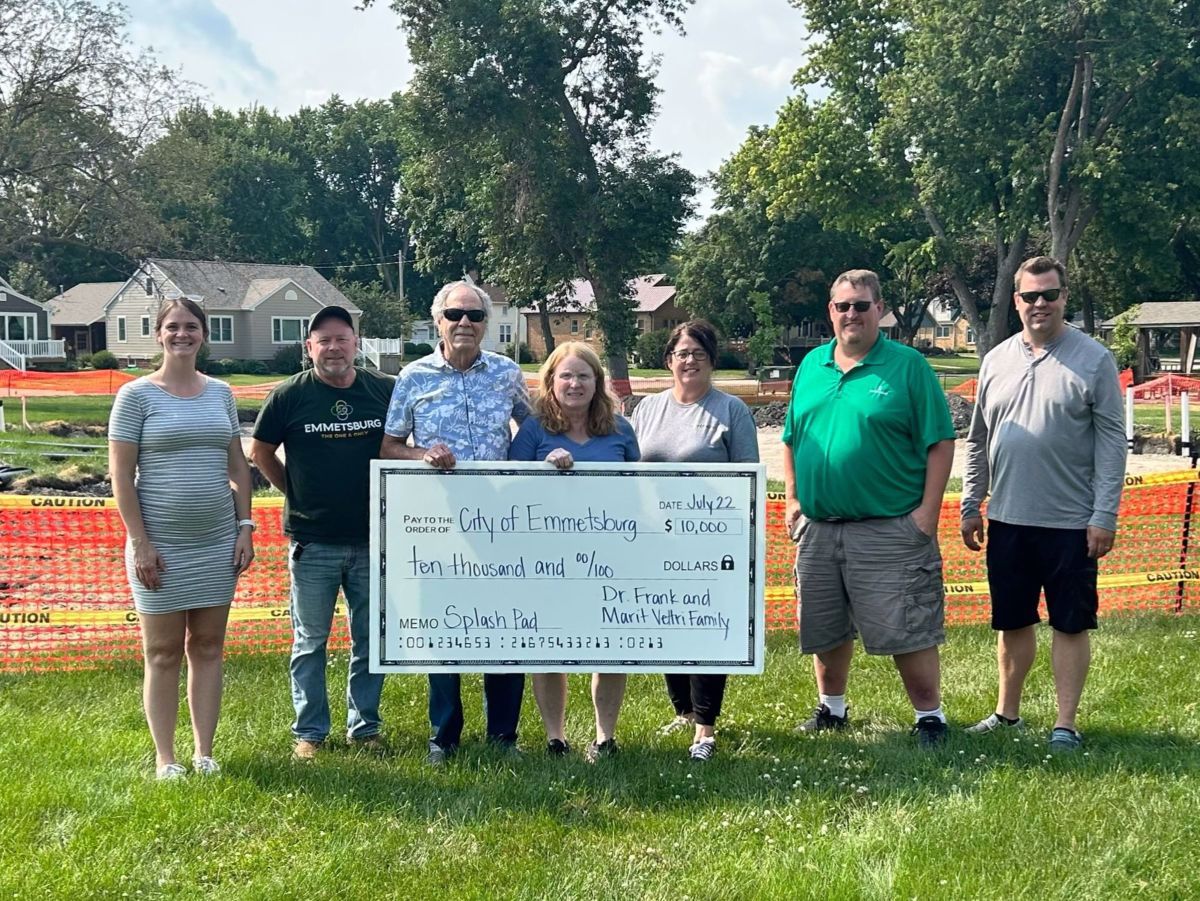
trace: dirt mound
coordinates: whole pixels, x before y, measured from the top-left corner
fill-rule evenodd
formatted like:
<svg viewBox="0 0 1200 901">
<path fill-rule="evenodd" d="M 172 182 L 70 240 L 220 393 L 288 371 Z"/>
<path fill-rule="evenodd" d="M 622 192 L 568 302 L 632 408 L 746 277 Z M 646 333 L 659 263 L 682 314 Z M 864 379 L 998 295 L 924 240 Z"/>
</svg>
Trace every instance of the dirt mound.
<svg viewBox="0 0 1200 901">
<path fill-rule="evenodd" d="M 947 402 L 956 434 L 958 438 L 965 438 L 968 432 L 975 404 L 965 398 L 954 394 L 947 394 Z"/>
<path fill-rule="evenodd" d="M 60 420 L 52 420 L 44 423 L 34 425 L 30 431 L 49 434 L 58 437 L 70 438 L 97 437 L 104 438 L 107 434 L 107 428 L 102 425 L 79 425 Z"/>
</svg>

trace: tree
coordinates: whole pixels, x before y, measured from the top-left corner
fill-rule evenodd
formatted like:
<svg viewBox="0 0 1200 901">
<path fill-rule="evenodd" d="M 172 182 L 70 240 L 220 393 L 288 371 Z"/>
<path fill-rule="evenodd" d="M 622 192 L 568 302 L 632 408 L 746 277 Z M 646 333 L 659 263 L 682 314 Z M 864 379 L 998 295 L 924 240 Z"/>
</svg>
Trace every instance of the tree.
<svg viewBox="0 0 1200 901">
<path fill-rule="evenodd" d="M 40 2 L 0 4 L 0 257 L 30 261 L 39 254 L 44 270 L 62 279 L 64 265 L 45 258 L 73 253 L 96 260 L 96 253 L 134 257 L 157 239 L 158 226 L 134 184 L 139 164 L 138 148 L 148 142 L 177 107 L 191 98 L 191 88 L 145 53 L 134 53 L 125 37 L 126 15 L 121 6 L 81 0 L 44 0 Z"/>
<path fill-rule="evenodd" d="M 935 242 L 949 285 L 976 332 L 981 354 L 1009 334 L 1013 273 L 1032 249 L 1043 247 L 1066 261 L 1096 219 L 1151 195 L 1168 204 L 1172 188 L 1194 181 L 1194 153 L 1200 131 L 1195 80 L 1199 5 L 1193 0 L 1150 0 L 1134 7 L 1116 0 L 795 0 L 818 39 L 797 83 L 826 85 L 828 96 L 816 103 L 802 96 L 787 104 L 769 138 L 768 162 L 757 177 L 773 186 L 773 208 L 802 202 L 836 221 L 870 234 L 898 215 L 920 214 Z M 994 270 L 989 297 L 973 291 L 965 270 L 980 238 L 990 242 Z"/>
<path fill-rule="evenodd" d="M 55 293 L 54 289 L 37 268 L 28 263 L 21 261 L 13 265 L 7 275 L 6 279 L 13 289 L 31 299 L 43 303 L 51 299 Z"/>
<path fill-rule="evenodd" d="M 518 0 L 500 5 L 484 0 L 391 0 L 391 8 L 400 16 L 416 71 L 410 89 L 412 134 L 421 162 L 406 170 L 405 181 L 415 193 L 406 206 L 428 265 L 444 264 L 456 241 L 435 233 L 448 229 L 459 236 L 463 254 L 478 251 L 489 280 L 500 281 L 514 298 L 542 297 L 578 277 L 590 282 L 596 299 L 596 322 L 604 333 L 610 370 L 615 379 L 628 378 L 627 356 L 635 331 L 627 283 L 644 266 L 667 255 L 688 214 L 694 179 L 671 158 L 650 151 L 646 133 L 654 112 L 653 64 L 644 58 L 643 40 L 647 29 L 681 28 L 681 16 L 692 0 L 609 0 L 601 5 L 552 0 Z"/>
</svg>

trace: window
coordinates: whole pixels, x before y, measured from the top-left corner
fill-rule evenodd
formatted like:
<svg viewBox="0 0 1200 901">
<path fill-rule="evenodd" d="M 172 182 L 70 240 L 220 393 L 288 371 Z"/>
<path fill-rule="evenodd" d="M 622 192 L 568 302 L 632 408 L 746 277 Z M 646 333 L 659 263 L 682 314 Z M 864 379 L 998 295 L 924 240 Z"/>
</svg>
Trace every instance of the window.
<svg viewBox="0 0 1200 901">
<path fill-rule="evenodd" d="M 578 334 L 579 330 L 579 322 L 578 318 L 572 317 L 570 325 L 570 333 L 573 335 Z"/>
<path fill-rule="evenodd" d="M 968 327 L 966 334 L 966 341 L 968 345 L 974 345 L 976 342 L 975 333 L 973 328 Z"/>
<path fill-rule="evenodd" d="M 0 340 L 21 341 L 36 340 L 36 328 L 35 317 L 31 315 L 20 314 L 16 315 L 0 316 Z"/>
<path fill-rule="evenodd" d="M 645 321 L 642 317 L 638 317 L 636 321 L 636 331 L 640 334 L 644 333 L 646 325 Z"/>
<path fill-rule="evenodd" d="M 150 316 L 143 316 L 141 319 L 141 337 L 149 337 L 151 333 L 150 324 Z"/>
<path fill-rule="evenodd" d="M 512 342 L 512 326 L 508 324 L 499 324 L 499 342 L 503 344 L 507 344 Z"/>
<path fill-rule="evenodd" d="M 936 338 L 942 339 L 951 337 L 951 327 L 947 325 L 939 325 L 936 329 Z"/>
<path fill-rule="evenodd" d="M 308 327 L 308 318 L 272 317 L 272 342 L 278 344 L 298 343 L 303 341 Z"/>
<path fill-rule="evenodd" d="M 234 341 L 233 334 L 233 317 L 229 316 L 209 316 L 210 338 L 210 343 L 231 343 Z"/>
<path fill-rule="evenodd" d="M 285 301 L 296 301 L 298 298 L 298 293 L 293 289 L 289 289 L 285 291 L 284 298 Z"/>
<path fill-rule="evenodd" d="M 147 276 L 145 282 L 145 292 L 147 296 L 153 296 L 154 292 L 154 282 L 151 276 Z"/>
<path fill-rule="evenodd" d="M 117 317 L 117 335 L 118 341 L 124 342 L 127 340 L 126 321 L 126 317 Z"/>
</svg>

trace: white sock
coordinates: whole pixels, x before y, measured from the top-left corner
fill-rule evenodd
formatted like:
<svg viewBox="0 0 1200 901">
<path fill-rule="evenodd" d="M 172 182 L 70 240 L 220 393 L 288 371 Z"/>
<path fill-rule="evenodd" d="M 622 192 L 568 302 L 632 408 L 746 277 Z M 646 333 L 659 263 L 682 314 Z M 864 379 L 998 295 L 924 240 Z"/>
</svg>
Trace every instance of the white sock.
<svg viewBox="0 0 1200 901">
<path fill-rule="evenodd" d="M 846 708 L 845 695 L 835 695 L 819 694 L 819 703 L 827 707 L 832 715 L 840 718 L 846 716 Z"/>
<path fill-rule="evenodd" d="M 922 719 L 929 716 L 935 716 L 943 723 L 947 722 L 946 717 L 941 706 L 928 710 L 923 710 L 915 709 L 915 722 L 918 722 Z"/>
</svg>

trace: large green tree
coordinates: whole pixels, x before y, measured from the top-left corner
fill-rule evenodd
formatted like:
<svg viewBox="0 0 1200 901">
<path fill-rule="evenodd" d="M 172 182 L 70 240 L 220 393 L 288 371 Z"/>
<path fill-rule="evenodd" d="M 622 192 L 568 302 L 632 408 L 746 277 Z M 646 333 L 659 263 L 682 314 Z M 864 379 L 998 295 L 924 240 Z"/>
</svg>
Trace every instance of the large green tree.
<svg viewBox="0 0 1200 901">
<path fill-rule="evenodd" d="M 605 336 L 609 366 L 615 378 L 625 378 L 633 334 L 632 302 L 626 283 L 645 266 L 667 256 L 688 212 L 694 179 L 671 158 L 651 151 L 646 134 L 655 109 L 654 67 L 643 46 L 648 29 L 677 28 L 691 0 L 607 0 L 602 4 L 557 0 L 513 0 L 500 5 L 486 0 L 391 0 L 391 8 L 400 16 L 416 70 L 409 91 L 414 148 L 405 175 L 405 203 L 428 266 L 444 266 L 455 253 L 483 265 L 488 279 L 502 283 L 515 299 L 533 299 L 578 278 L 590 281 L 597 303 L 596 319 Z"/>
<path fill-rule="evenodd" d="M 770 138 L 773 153 L 758 173 L 776 213 L 798 204 L 821 210 L 827 220 L 871 232 L 895 217 L 919 212 L 936 244 L 950 287 L 985 351 L 1009 334 L 1012 276 L 1024 256 L 1041 249 L 1067 261 L 1096 219 L 1158 205 L 1178 208 L 1188 198 L 1195 175 L 1200 122 L 1196 78 L 1199 5 L 1193 0 L 1150 0 L 1134 5 L 1114 0 L 796 0 L 817 39 L 798 83 L 823 86 L 819 101 L 801 95 L 786 106 Z M 988 297 L 974 289 L 966 271 L 980 240 L 990 243 L 995 274 Z"/>
<path fill-rule="evenodd" d="M 34 3 L 0 2 L 0 259 L 33 261 L 56 283 L 76 275 L 78 270 L 103 269 L 142 252 L 160 238 L 160 227 L 136 186 L 140 147 L 155 136 L 170 113 L 189 100 L 191 88 L 148 55 L 131 47 L 126 35 L 127 15 L 120 5 L 89 0 L 40 0 Z"/>
</svg>

